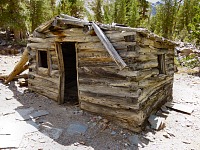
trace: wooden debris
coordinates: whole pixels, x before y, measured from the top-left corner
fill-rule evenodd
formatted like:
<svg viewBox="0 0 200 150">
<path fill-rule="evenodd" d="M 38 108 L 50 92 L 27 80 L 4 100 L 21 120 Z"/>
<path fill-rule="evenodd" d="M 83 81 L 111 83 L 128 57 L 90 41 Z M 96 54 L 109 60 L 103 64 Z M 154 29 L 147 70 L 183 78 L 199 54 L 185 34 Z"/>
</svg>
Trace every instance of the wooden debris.
<svg viewBox="0 0 200 150">
<path fill-rule="evenodd" d="M 191 114 L 192 113 L 194 109 L 191 107 L 187 106 L 183 104 L 171 103 L 169 102 L 165 104 L 165 106 L 174 110 L 176 110 L 184 113 Z"/>
<path fill-rule="evenodd" d="M 13 78 L 13 80 L 16 80 L 21 78 L 28 79 L 28 74 L 21 74 L 23 75 L 18 75 Z M 8 77 L 8 75 L 2 75 L 1 77 L 0 75 L 0 80 L 1 80 L 5 81 Z"/>
<path fill-rule="evenodd" d="M 23 78 L 21 79 L 19 79 L 18 82 L 21 87 L 29 86 L 28 85 L 28 80 L 27 80 Z"/>
</svg>

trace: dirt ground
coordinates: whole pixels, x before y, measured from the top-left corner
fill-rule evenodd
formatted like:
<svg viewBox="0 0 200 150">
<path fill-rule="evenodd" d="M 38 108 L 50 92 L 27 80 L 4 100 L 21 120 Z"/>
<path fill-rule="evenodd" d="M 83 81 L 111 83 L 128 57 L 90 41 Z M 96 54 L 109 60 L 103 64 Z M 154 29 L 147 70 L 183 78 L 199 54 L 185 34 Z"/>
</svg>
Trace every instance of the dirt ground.
<svg viewBox="0 0 200 150">
<path fill-rule="evenodd" d="M 156 131 L 147 126 L 145 131 L 139 134 L 137 134 L 119 127 L 103 117 L 82 111 L 76 104 L 71 104 L 67 103 L 63 105 L 59 105 L 55 102 L 43 96 L 31 92 L 25 87 L 19 87 L 17 80 L 12 82 L 8 85 L 4 85 L 0 80 L 0 148 L 30 150 L 32 149 L 37 150 L 66 150 L 70 149 L 105 150 L 109 149 L 114 150 L 136 150 L 140 149 L 149 150 L 199 150 L 200 148 L 200 77 L 183 74 L 175 74 L 173 92 L 173 101 L 193 108 L 191 115 L 167 109 L 167 113 L 160 111 L 156 114 L 165 118 L 165 128 L 159 131 Z M 20 56 L 10 56 L 0 55 L 0 75 L 9 73 L 20 58 Z"/>
</svg>

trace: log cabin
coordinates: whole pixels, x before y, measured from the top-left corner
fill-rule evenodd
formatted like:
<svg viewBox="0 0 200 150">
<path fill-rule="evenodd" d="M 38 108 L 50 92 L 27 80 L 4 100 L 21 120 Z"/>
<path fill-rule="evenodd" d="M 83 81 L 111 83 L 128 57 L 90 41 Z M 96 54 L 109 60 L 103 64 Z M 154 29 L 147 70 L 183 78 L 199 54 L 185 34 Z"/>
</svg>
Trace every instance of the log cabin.
<svg viewBox="0 0 200 150">
<path fill-rule="evenodd" d="M 129 129 L 136 132 L 140 132 L 143 128 L 149 115 L 159 109 L 161 105 L 168 101 L 172 100 L 172 90 L 174 70 L 174 48 L 176 43 L 167 39 L 158 36 L 143 28 L 134 28 L 123 26 L 117 24 L 109 25 L 81 20 L 67 15 L 62 14 L 36 28 L 29 40 L 27 45 L 29 61 L 29 78 L 28 83 L 29 89 L 48 97 L 56 101 L 61 104 L 75 97 L 81 109 L 107 117 L 124 128 Z"/>
</svg>

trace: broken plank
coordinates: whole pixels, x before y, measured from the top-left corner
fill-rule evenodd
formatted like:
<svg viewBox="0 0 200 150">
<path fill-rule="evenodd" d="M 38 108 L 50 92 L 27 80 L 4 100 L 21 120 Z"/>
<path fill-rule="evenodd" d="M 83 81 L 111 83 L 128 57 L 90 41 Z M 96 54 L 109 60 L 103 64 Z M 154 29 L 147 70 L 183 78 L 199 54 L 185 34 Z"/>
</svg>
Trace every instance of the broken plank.
<svg viewBox="0 0 200 150">
<path fill-rule="evenodd" d="M 93 27 L 95 32 L 105 47 L 108 52 L 119 67 L 120 69 L 121 70 L 126 67 L 127 67 L 127 65 L 119 55 L 115 49 L 106 36 L 98 26 L 93 22 L 92 24 L 92 28 Z"/>
<path fill-rule="evenodd" d="M 174 110 L 175 110 L 189 114 L 191 114 L 192 113 L 194 109 L 190 107 L 183 104 L 180 104 L 167 102 L 165 105 L 165 106 Z"/>
</svg>

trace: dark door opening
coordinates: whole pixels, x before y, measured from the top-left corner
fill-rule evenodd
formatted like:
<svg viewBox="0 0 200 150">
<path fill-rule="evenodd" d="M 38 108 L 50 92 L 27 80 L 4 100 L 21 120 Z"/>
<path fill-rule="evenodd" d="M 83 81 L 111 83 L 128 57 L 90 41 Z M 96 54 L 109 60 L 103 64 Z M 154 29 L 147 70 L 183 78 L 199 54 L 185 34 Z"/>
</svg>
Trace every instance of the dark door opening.
<svg viewBox="0 0 200 150">
<path fill-rule="evenodd" d="M 64 102 L 77 102 L 78 100 L 78 96 L 77 79 L 76 61 L 76 52 L 75 43 L 73 42 L 63 42 L 65 43 L 61 43 L 63 57 L 64 65 L 65 78 L 64 93 Z"/>
</svg>

